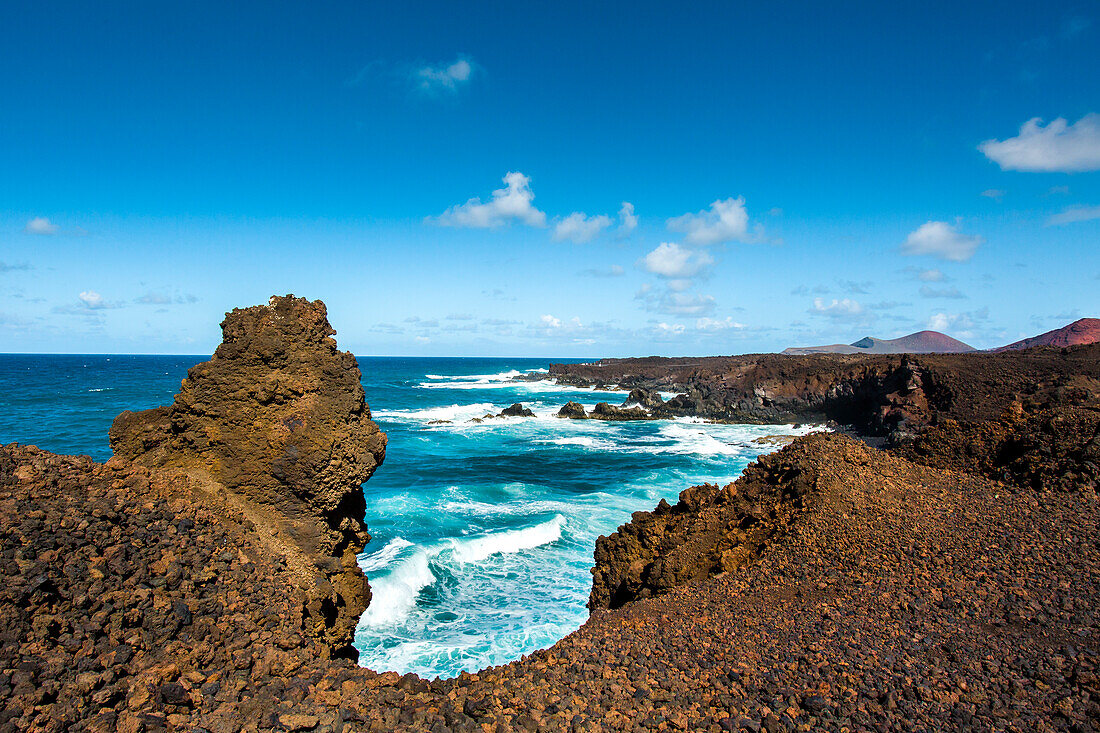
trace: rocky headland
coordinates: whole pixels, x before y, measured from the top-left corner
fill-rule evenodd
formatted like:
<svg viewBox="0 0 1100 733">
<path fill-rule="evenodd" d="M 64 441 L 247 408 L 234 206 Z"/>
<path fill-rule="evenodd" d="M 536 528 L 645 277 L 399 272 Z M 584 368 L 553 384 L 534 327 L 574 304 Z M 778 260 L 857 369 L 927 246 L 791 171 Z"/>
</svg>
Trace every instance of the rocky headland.
<svg viewBox="0 0 1100 733">
<path fill-rule="evenodd" d="M 355 617 L 370 599 L 353 557 L 367 539 L 360 485 L 382 461 L 386 440 L 370 420 L 354 358 L 337 350 L 322 304 L 289 297 L 226 315 L 224 342 L 212 360 L 191 370 L 173 406 L 119 416 L 110 434 L 116 455 L 107 465 L 10 444 L 0 453 L 0 730 L 191 731 L 482 731 L 1093 730 L 1100 713 L 1100 554 L 1097 501 L 1100 359 L 1097 347 L 926 357 L 818 356 L 616 361 L 551 370 L 563 382 L 637 387 L 627 404 L 757 422 L 828 419 L 891 437 L 888 451 L 840 434 L 809 435 L 756 462 L 733 484 L 687 488 L 674 506 L 663 502 L 596 543 L 590 621 L 552 647 L 505 666 L 435 681 L 357 668 L 350 645 Z M 658 389 L 685 396 L 659 403 Z"/>
</svg>

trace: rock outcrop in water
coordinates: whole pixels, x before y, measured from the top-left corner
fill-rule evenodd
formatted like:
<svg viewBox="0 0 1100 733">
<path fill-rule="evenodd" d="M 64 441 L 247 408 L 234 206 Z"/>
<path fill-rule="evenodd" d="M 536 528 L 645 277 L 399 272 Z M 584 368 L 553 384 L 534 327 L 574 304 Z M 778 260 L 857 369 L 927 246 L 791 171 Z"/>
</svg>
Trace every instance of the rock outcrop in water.
<svg viewBox="0 0 1100 733">
<path fill-rule="evenodd" d="M 386 437 L 372 421 L 360 382 L 360 371 L 352 353 L 338 351 L 323 302 L 289 296 L 272 298 L 268 305 L 232 310 L 222 323 L 223 341 L 210 360 L 190 368 L 173 405 L 118 415 L 109 433 L 114 455 L 151 468 L 176 470 L 207 486 L 211 499 L 242 510 L 275 552 L 282 552 L 308 596 L 305 610 L 317 634 L 339 654 L 355 654 L 349 643 L 358 620 L 370 599 L 369 587 L 355 560 L 369 538 L 364 522 L 365 503 L 361 486 L 384 459 Z"/>
</svg>

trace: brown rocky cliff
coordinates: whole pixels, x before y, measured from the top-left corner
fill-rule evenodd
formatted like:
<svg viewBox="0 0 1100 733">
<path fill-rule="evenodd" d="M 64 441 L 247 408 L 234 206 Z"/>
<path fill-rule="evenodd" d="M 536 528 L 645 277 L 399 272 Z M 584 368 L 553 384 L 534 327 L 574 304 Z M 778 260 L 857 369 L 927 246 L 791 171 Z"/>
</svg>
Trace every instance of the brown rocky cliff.
<svg viewBox="0 0 1100 733">
<path fill-rule="evenodd" d="M 746 468 L 741 478 L 722 488 L 710 484 L 684 490 L 675 506 L 662 501 L 653 512 L 634 512 L 632 520 L 610 536 L 599 538 L 596 543 L 593 587 L 588 605 L 591 610 L 619 607 L 631 601 L 664 594 L 674 588 L 724 572 L 730 572 L 759 558 L 768 544 L 784 534 L 788 528 L 815 500 L 817 451 L 822 443 L 839 441 L 849 447 L 853 461 L 865 460 L 863 448 L 848 438 L 820 435 L 806 437 L 774 454 L 763 457 Z"/>
<path fill-rule="evenodd" d="M 109 433 L 114 456 L 147 466 L 179 470 L 194 479 L 190 484 L 205 487 L 206 499 L 245 513 L 273 554 L 283 556 L 304 593 L 303 610 L 310 629 L 338 656 L 356 656 L 350 642 L 358 619 L 370 600 L 369 587 L 354 558 L 370 538 L 363 522 L 365 503 L 361 487 L 385 457 L 386 437 L 372 421 L 360 382 L 361 374 L 353 354 L 338 350 L 323 302 L 289 296 L 272 298 L 268 305 L 232 310 L 222 323 L 223 341 L 210 360 L 190 368 L 173 405 L 118 415 Z"/>
</svg>

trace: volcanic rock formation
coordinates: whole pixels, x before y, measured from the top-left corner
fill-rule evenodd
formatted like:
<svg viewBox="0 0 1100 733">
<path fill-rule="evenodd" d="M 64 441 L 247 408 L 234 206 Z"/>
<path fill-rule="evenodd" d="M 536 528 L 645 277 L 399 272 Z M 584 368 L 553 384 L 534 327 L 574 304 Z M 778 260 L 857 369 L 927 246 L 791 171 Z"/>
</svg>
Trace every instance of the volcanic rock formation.
<svg viewBox="0 0 1100 733">
<path fill-rule="evenodd" d="M 850 344 L 838 344 L 810 347 L 791 347 L 781 352 L 786 355 L 802 355 L 824 353 L 855 354 L 889 354 L 964 353 L 976 351 L 971 346 L 937 331 L 926 330 L 893 339 L 884 339 L 868 336 Z"/>
<path fill-rule="evenodd" d="M 995 352 L 1019 350 L 1040 346 L 1064 347 L 1096 343 L 1100 340 L 1100 319 L 1094 318 L 1083 318 L 1061 328 L 1052 330 L 1039 335 L 1021 340 L 992 350 Z"/>
<path fill-rule="evenodd" d="M 232 310 L 222 323 L 223 341 L 210 360 L 192 367 L 172 405 L 118 415 L 109 433 L 114 455 L 151 468 L 170 469 L 188 475 L 206 488 L 210 498 L 241 510 L 259 529 L 275 553 L 283 553 L 307 596 L 305 610 L 317 635 L 331 645 L 334 654 L 356 656 L 350 645 L 352 633 L 370 598 L 369 586 L 355 559 L 370 537 L 363 522 L 365 502 L 361 487 L 385 457 L 386 437 L 372 421 L 360 382 L 361 373 L 352 353 L 338 351 L 324 303 L 290 296 L 272 298 L 268 305 Z"/>
</svg>

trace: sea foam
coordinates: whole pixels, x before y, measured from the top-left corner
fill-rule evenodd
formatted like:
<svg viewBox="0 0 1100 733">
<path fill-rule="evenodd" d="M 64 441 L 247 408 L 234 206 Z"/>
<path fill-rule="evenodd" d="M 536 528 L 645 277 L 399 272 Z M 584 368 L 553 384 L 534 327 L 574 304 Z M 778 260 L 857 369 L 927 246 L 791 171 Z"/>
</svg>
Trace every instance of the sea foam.
<svg viewBox="0 0 1100 733">
<path fill-rule="evenodd" d="M 474 537 L 451 540 L 452 555 L 458 563 L 475 563 L 486 559 L 495 554 L 509 554 L 551 543 L 560 538 L 566 517 L 558 513 L 552 519 L 529 528 L 501 531 Z"/>
</svg>

